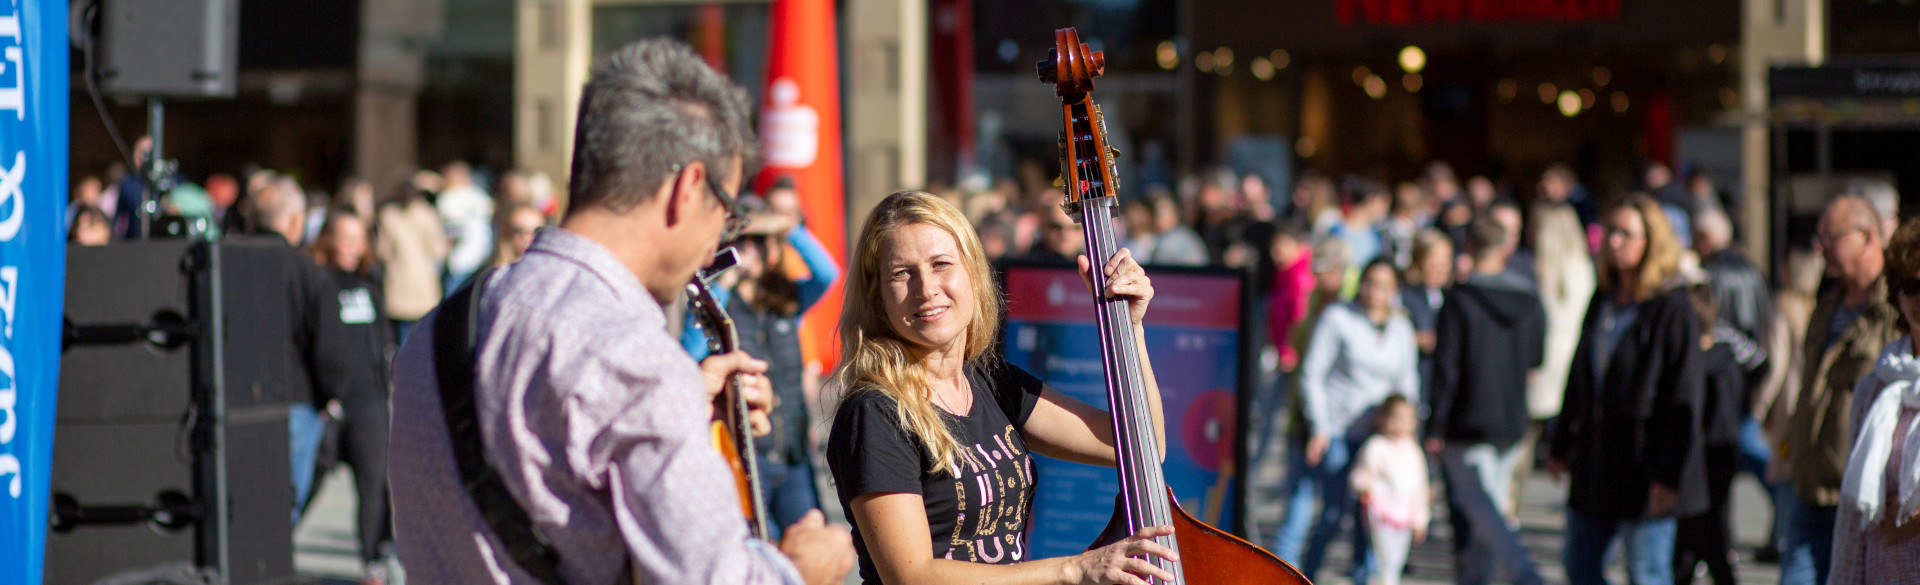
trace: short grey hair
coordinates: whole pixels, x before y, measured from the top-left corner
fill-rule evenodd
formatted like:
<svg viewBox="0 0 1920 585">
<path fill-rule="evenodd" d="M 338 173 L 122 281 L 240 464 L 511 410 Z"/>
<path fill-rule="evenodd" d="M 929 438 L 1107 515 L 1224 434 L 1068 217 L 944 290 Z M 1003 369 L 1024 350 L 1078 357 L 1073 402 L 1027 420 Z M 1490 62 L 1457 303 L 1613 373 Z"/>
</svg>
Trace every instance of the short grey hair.
<svg viewBox="0 0 1920 585">
<path fill-rule="evenodd" d="M 269 182 L 258 192 L 254 194 L 254 200 L 250 208 L 249 218 L 258 229 L 272 229 L 275 225 L 298 213 L 305 211 L 306 197 L 298 182 L 290 177 L 280 176 Z"/>
<path fill-rule="evenodd" d="M 1881 218 L 1897 218 L 1900 199 L 1897 189 L 1888 181 L 1873 179 L 1857 179 L 1850 182 L 1846 187 L 1845 194 L 1858 196 L 1866 201 Z"/>
<path fill-rule="evenodd" d="M 735 155 L 741 157 L 743 175 L 757 166 L 758 150 L 747 93 L 724 76 L 710 68 L 688 46 L 668 39 L 650 39 L 630 44 L 614 52 L 595 68 L 582 93 L 576 130 L 569 189 L 569 210 L 600 208 L 622 213 L 651 199 L 661 183 L 682 165 L 698 159 L 718 179 L 724 178 Z"/>
<path fill-rule="evenodd" d="M 1692 221 L 1695 241 L 1704 244 L 1716 251 L 1731 245 L 1732 235 L 1732 226 L 1730 218 L 1723 210 L 1716 206 L 1703 206 L 1694 213 Z"/>
</svg>

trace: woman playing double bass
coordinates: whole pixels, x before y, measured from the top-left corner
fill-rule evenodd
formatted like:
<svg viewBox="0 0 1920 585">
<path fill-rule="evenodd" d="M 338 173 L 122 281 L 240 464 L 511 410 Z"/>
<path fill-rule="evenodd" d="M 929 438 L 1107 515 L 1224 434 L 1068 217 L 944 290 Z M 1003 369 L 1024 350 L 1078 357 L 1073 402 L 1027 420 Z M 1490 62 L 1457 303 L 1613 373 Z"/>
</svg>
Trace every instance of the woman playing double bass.
<svg viewBox="0 0 1920 585">
<path fill-rule="evenodd" d="M 1173 575 L 1133 556 L 1179 559 L 1175 552 L 1150 540 L 1174 532 L 1167 526 L 1145 528 L 1120 542 L 1066 558 L 1032 559 L 1025 537 L 1032 511 L 1035 482 L 1032 452 L 1081 463 L 1115 466 L 1114 434 L 1110 414 L 1052 389 L 1031 374 L 988 354 L 1000 325 L 1001 299 L 977 236 L 960 211 L 935 195 L 904 191 L 887 197 L 868 216 L 851 263 L 840 327 L 843 351 L 836 379 L 846 391 L 835 411 L 827 458 L 851 523 L 864 583 L 1147 584 L 1140 574 L 1170 580 Z M 1127 299 L 1135 332 L 1155 291 L 1144 271 L 1123 249 L 1101 268 L 1107 280 L 1106 295 Z M 1136 335 L 1155 434 L 1165 442 L 1159 395 L 1142 340 Z M 1084 255 L 1078 260 L 1084 278 L 1089 266 Z"/>
</svg>

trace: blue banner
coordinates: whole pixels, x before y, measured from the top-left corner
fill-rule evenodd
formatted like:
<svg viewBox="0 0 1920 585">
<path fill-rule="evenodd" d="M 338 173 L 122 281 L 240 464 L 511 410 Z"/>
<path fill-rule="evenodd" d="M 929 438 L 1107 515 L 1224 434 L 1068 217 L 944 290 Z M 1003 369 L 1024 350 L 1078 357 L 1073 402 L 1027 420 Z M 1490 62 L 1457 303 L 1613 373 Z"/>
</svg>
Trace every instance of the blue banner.
<svg viewBox="0 0 1920 585">
<path fill-rule="evenodd" d="M 1166 426 L 1167 456 L 1162 466 L 1165 480 L 1189 515 L 1223 530 L 1236 530 L 1241 472 L 1237 469 L 1239 412 L 1247 337 L 1243 331 L 1244 274 L 1223 270 L 1175 270 L 1149 267 L 1156 292 L 1145 325 L 1148 359 L 1157 379 Z M 1092 298 L 1074 268 L 1012 265 L 1003 271 L 1008 306 L 1004 342 L 1005 360 L 1035 374 L 1063 393 L 1105 409 L 1108 403 Z M 1035 455 L 1038 481 L 1030 541 L 1033 559 L 1078 554 L 1096 539 L 1111 518 L 1119 485 L 1115 469 L 1067 462 Z"/>
<path fill-rule="evenodd" d="M 0 8 L 0 583 L 41 583 L 48 508 L 54 414 L 60 349 L 65 260 L 68 140 L 68 67 L 67 2 L 59 0 L 11 0 Z"/>
</svg>

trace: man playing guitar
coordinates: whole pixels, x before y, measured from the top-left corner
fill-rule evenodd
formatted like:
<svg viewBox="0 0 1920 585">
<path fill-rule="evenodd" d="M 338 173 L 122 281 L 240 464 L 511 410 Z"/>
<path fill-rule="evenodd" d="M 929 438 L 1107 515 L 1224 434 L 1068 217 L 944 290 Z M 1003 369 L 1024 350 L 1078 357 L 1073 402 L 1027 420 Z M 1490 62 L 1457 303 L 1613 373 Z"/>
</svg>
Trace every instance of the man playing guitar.
<svg viewBox="0 0 1920 585">
<path fill-rule="evenodd" d="M 695 364 L 666 332 L 663 309 L 711 256 L 724 233 L 740 225 L 732 195 L 756 156 L 747 95 L 684 47 L 669 41 L 644 41 L 619 50 L 596 68 L 581 97 L 567 214 L 558 228 L 541 230 L 522 261 L 482 276 L 421 322 L 396 359 L 390 465 L 397 538 L 408 573 L 425 583 L 809 583 L 839 583 L 855 560 L 846 528 L 824 525 L 817 510 L 787 529 L 778 547 L 750 539 L 732 477 L 709 437 L 712 399 L 733 376 L 755 407 L 755 426 L 764 426 L 769 392 L 764 363 L 735 351 Z M 472 372 L 451 378 L 443 339 L 465 338 Z M 503 486 L 510 498 L 487 498 L 475 475 Z M 449 380 L 470 380 L 470 399 L 459 394 Z M 519 525 L 498 519 L 505 513 L 522 514 Z M 485 456 L 477 473 L 470 462 L 475 451 Z M 463 401 L 471 418 L 454 415 Z"/>
</svg>

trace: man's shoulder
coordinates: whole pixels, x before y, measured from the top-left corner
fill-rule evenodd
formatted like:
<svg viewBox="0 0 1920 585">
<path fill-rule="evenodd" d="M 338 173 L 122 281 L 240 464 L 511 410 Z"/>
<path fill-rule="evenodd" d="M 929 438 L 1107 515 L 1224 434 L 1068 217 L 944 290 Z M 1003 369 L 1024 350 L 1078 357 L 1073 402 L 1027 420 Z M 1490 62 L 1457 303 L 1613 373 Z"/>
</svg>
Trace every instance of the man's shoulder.
<svg viewBox="0 0 1920 585">
<path fill-rule="evenodd" d="M 656 377 L 663 372 L 645 370 L 671 366 L 672 355 L 687 356 L 676 339 L 667 336 L 663 313 L 622 301 L 607 282 L 574 262 L 550 255 L 530 256 L 493 274 L 480 301 L 483 345 L 512 353 L 488 353 L 514 363 L 513 368 L 530 367 L 604 368 Z"/>
</svg>

